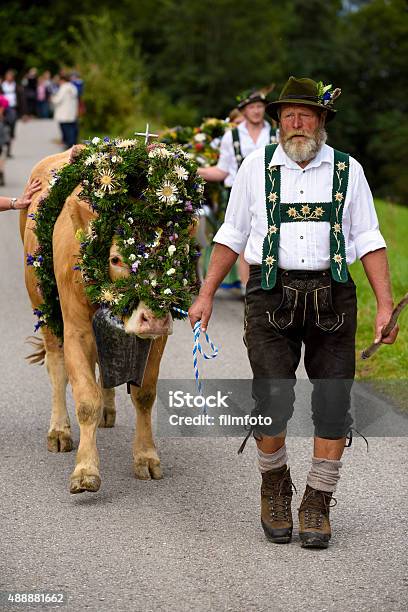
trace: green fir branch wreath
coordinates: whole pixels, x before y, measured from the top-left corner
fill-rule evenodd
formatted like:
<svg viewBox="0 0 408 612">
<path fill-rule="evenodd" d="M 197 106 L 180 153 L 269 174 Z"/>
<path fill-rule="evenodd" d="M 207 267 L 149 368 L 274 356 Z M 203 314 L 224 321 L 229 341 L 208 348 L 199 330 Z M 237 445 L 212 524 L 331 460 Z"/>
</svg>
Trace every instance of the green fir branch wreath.
<svg viewBox="0 0 408 612">
<path fill-rule="evenodd" d="M 93 305 L 107 306 L 114 315 L 122 317 L 130 313 L 141 300 L 159 317 L 165 316 L 174 306 L 186 310 L 198 289 L 195 260 L 199 255 L 195 240 L 191 236 L 191 227 L 202 203 L 203 181 L 197 174 L 197 164 L 179 147 L 158 144 L 148 150 L 142 140 L 101 139 L 94 137 L 74 160 L 52 175 L 49 192 L 43 197 L 35 214 L 29 215 L 35 222 L 35 231 L 39 246 L 35 253 L 27 255 L 27 265 L 34 266 L 43 302 L 34 312 L 37 317 L 36 330 L 45 324 L 58 338 L 63 339 L 63 323 L 53 265 L 52 239 L 54 226 L 66 199 L 80 183 L 81 199 L 87 202 L 96 215 L 85 230 L 77 230 L 76 237 L 80 243 L 80 258 L 75 269 L 80 270 L 88 299 Z M 109 274 L 109 250 L 114 239 L 130 275 L 111 281 Z M 177 318 L 181 315 L 171 312 Z"/>
</svg>

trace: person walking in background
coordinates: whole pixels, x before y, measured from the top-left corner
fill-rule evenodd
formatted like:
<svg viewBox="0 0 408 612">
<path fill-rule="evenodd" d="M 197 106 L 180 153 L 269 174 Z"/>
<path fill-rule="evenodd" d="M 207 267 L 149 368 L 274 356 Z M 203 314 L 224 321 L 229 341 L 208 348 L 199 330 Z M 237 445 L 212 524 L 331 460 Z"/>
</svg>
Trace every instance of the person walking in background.
<svg viewBox="0 0 408 612">
<path fill-rule="evenodd" d="M 237 109 L 245 120 L 241 121 L 239 115 L 234 118 L 238 118 L 238 125 L 224 134 L 221 143 L 219 160 L 216 166 L 205 168 L 199 168 L 198 174 L 207 181 L 224 181 L 224 185 L 230 190 L 234 182 L 237 173 L 244 158 L 258 148 L 262 148 L 269 143 L 276 142 L 276 129 L 264 120 L 266 101 L 266 94 L 262 91 L 253 90 L 242 93 L 237 99 Z M 244 293 L 249 274 L 249 267 L 241 254 L 239 258 L 239 275 L 241 283 L 241 291 Z"/>
<path fill-rule="evenodd" d="M 77 143 L 78 135 L 78 89 L 72 84 L 68 75 L 63 72 L 60 76 L 60 86 L 56 94 L 53 95 L 51 99 L 54 109 L 54 119 L 59 123 L 62 134 L 62 139 L 66 148 L 70 148 Z"/>
<path fill-rule="evenodd" d="M 26 101 L 27 111 L 27 115 L 30 117 L 35 117 L 37 113 L 37 93 L 38 73 L 36 68 L 31 68 L 23 79 L 22 84 L 24 88 Z"/>
<path fill-rule="evenodd" d="M 8 102 L 8 106 L 5 112 L 5 121 L 10 129 L 10 137 L 8 143 L 6 144 L 7 152 L 7 157 L 12 158 L 11 149 L 12 142 L 15 137 L 16 124 L 18 119 L 26 115 L 26 104 L 24 88 L 20 85 L 18 85 L 15 79 L 15 71 L 11 69 L 5 73 L 4 79 L 1 85 L 1 90 Z"/>
<path fill-rule="evenodd" d="M 45 75 L 41 75 L 38 80 L 37 87 L 37 114 L 39 118 L 49 118 L 49 100 L 50 92 L 47 86 L 48 82 Z"/>
<path fill-rule="evenodd" d="M 71 76 L 71 81 L 77 89 L 78 93 L 78 116 L 81 117 L 86 113 L 85 103 L 83 98 L 84 88 L 84 82 L 79 73 L 74 71 Z"/>
<path fill-rule="evenodd" d="M 6 122 L 5 118 L 5 114 L 8 107 L 8 101 L 3 94 L 0 94 L 0 186 L 5 186 L 4 172 L 4 168 L 5 162 L 4 158 L 3 153 L 4 146 L 8 144 L 10 140 L 10 129 Z"/>
</svg>

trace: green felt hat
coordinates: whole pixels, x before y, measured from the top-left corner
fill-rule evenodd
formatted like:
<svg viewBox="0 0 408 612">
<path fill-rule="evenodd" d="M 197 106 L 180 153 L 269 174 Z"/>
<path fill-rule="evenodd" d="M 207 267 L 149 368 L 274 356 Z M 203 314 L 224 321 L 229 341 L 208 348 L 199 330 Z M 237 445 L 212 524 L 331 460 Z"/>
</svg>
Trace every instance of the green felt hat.
<svg viewBox="0 0 408 612">
<path fill-rule="evenodd" d="M 236 106 L 240 111 L 246 106 L 251 103 L 260 101 L 266 105 L 267 104 L 266 99 L 266 95 L 262 91 L 254 90 L 247 90 L 240 93 L 236 98 Z"/>
<path fill-rule="evenodd" d="M 327 112 L 326 121 L 327 122 L 333 119 L 337 111 L 333 108 L 333 101 L 341 95 L 341 91 L 338 87 L 332 92 L 332 85 L 324 85 L 321 81 L 317 82 L 308 78 L 298 78 L 291 76 L 283 88 L 278 100 L 268 104 L 265 111 L 274 119 L 279 121 L 278 112 L 280 104 L 300 104 L 313 107 Z"/>
</svg>

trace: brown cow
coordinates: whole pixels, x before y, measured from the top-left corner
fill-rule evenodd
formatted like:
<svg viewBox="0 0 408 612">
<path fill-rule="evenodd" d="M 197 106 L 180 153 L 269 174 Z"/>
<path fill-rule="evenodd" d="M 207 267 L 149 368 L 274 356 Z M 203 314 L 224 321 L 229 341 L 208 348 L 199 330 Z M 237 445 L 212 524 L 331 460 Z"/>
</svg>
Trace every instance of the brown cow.
<svg viewBox="0 0 408 612">
<path fill-rule="evenodd" d="M 77 418 L 80 429 L 80 438 L 75 468 L 71 476 L 70 492 L 96 491 L 100 488 L 99 460 L 96 442 L 96 427 L 113 427 L 115 419 L 114 389 L 102 389 L 94 377 L 97 358 L 96 347 L 91 323 L 95 309 L 86 298 L 80 272 L 73 270 L 79 254 L 79 245 L 74 233 L 80 228 L 85 229 L 94 215 L 86 203 L 81 201 L 79 186 L 66 201 L 54 227 L 53 242 L 54 269 L 57 283 L 64 324 L 64 346 L 47 327 L 42 327 L 43 345 L 42 349 L 52 386 L 52 410 L 48 436 L 48 450 L 52 452 L 65 452 L 73 449 L 69 417 L 66 406 L 66 387 L 68 380 L 72 386 Z M 168 335 L 172 333 L 172 320 L 170 315 L 164 319 L 158 319 L 141 303 L 125 323 L 126 332 L 153 339 L 142 387 L 131 387 L 131 397 L 136 409 L 136 428 L 133 445 L 134 471 L 138 479 L 160 479 L 162 475 L 159 459 L 152 434 L 151 411 L 156 395 L 156 387 L 161 359 Z M 34 196 L 29 212 L 35 213 L 42 193 L 47 190 L 52 170 L 60 169 L 70 159 L 70 151 L 47 157 L 36 165 L 30 177 L 41 179 L 43 189 Z M 26 254 L 35 252 L 38 246 L 31 219 L 27 217 L 27 211 L 21 211 L 20 228 Z M 25 277 L 27 288 L 33 308 L 38 308 L 42 301 L 33 267 L 26 267 Z M 128 272 L 115 245 L 112 243 L 109 260 L 110 275 L 112 280 Z"/>
</svg>

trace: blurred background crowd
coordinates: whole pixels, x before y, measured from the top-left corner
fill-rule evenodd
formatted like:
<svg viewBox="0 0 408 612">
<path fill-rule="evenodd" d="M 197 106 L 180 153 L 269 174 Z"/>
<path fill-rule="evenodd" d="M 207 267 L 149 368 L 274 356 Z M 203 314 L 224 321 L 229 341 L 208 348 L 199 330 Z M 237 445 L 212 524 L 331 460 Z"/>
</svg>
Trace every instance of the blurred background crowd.
<svg viewBox="0 0 408 612">
<path fill-rule="evenodd" d="M 59 123 L 61 131 L 61 142 L 67 148 L 78 142 L 78 120 L 85 110 L 83 99 L 84 84 L 78 72 L 61 72 L 53 76 L 49 70 L 41 72 L 32 66 L 20 79 L 15 69 L 9 67 L 0 79 L 0 185 L 5 186 L 4 164 L 6 158 L 13 158 L 12 145 L 16 132 L 16 125 L 18 120 L 27 121 L 34 118 L 45 119 L 53 118 Z"/>
</svg>

